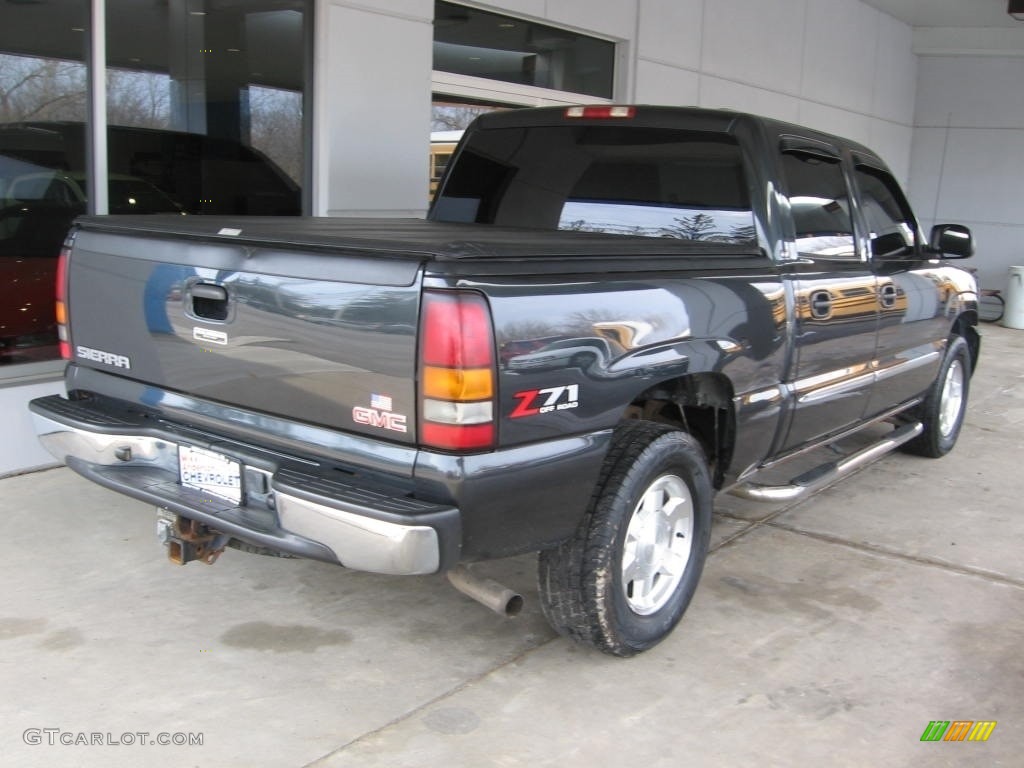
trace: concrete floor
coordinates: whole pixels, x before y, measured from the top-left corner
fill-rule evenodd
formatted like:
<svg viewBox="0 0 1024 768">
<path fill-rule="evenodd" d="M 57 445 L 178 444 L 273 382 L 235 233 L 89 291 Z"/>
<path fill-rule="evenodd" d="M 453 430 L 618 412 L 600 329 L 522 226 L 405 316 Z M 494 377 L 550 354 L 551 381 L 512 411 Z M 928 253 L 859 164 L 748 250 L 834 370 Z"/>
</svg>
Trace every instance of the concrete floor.
<svg viewBox="0 0 1024 768">
<path fill-rule="evenodd" d="M 894 454 L 803 503 L 772 507 L 719 497 L 713 550 L 694 603 L 676 633 L 655 649 L 629 661 L 612 659 L 557 639 L 539 614 L 532 557 L 509 559 L 479 569 L 523 591 L 528 605 L 518 620 L 502 620 L 452 590 L 441 577 L 393 578 L 351 572 L 312 562 L 258 557 L 229 550 L 215 566 L 172 567 L 155 539 L 152 511 L 59 469 L 0 480 L 0 574 L 5 592 L 0 611 L 0 764 L 16 766 L 294 766 L 343 767 L 460 766 L 1020 766 L 1024 752 L 1024 600 L 1022 431 L 1024 427 L 1024 332 L 985 327 L 984 358 L 973 385 L 968 420 L 955 453 L 938 462 Z M 999 723 L 985 743 L 920 742 L 931 720 L 991 720 Z M 202 745 L 150 745 L 161 734 L 202 734 Z M 26 744 L 26 729 L 58 729 L 39 733 L 39 744 Z"/>
</svg>

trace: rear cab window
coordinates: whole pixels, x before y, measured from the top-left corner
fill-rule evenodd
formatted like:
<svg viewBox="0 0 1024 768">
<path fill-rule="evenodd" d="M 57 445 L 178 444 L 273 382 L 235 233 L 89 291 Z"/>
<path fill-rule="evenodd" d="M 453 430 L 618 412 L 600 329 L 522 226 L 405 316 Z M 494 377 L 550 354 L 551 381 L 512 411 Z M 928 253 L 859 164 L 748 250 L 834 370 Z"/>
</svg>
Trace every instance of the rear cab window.
<svg viewBox="0 0 1024 768">
<path fill-rule="evenodd" d="M 474 131 L 457 159 L 430 216 L 439 221 L 484 223 L 504 226 L 671 239 L 714 246 L 757 246 L 756 229 L 739 145 L 730 134 L 655 127 L 575 125 L 496 128 Z"/>
</svg>

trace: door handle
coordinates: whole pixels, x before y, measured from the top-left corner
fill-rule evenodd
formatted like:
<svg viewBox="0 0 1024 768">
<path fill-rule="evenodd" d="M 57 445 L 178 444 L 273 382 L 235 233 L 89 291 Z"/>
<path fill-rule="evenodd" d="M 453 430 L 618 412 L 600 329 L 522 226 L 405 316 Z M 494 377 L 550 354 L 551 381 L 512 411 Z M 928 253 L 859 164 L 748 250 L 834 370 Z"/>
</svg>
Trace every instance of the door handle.
<svg viewBox="0 0 1024 768">
<path fill-rule="evenodd" d="M 811 293 L 809 299 L 811 314 L 815 319 L 825 319 L 831 316 L 832 308 L 832 298 L 830 294 L 827 290 L 819 290 Z"/>
<path fill-rule="evenodd" d="M 879 291 L 879 301 L 882 307 L 887 308 L 891 308 L 895 306 L 898 295 L 898 290 L 895 284 L 891 283 L 887 283 L 882 285 Z"/>
</svg>

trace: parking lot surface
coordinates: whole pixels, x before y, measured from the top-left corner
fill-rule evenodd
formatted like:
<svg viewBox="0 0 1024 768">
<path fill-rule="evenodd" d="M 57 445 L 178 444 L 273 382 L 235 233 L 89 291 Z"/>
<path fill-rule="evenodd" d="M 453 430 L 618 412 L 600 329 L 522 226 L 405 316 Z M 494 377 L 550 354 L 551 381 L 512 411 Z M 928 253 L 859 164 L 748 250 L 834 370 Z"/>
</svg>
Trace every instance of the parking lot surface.
<svg viewBox="0 0 1024 768">
<path fill-rule="evenodd" d="M 1024 332 L 985 327 L 982 364 L 974 378 L 967 420 L 956 451 L 940 461 L 892 454 L 811 498 L 789 505 L 760 505 L 723 494 L 717 500 L 712 552 L 694 602 L 673 636 L 651 651 L 628 661 L 607 657 L 556 637 L 539 613 L 532 556 L 482 564 L 476 570 L 522 591 L 527 606 L 516 620 L 504 620 L 454 591 L 442 577 L 401 578 L 351 572 L 316 562 L 246 555 L 229 549 L 215 565 L 172 566 L 156 541 L 153 510 L 88 483 L 64 468 L 0 479 L 0 578 L 5 587 L 0 612 L 0 764 L 15 766 L 316 766 L 320 768 L 430 766 L 1020 766 L 1024 749 L 1024 513 Z M 931 721 L 996 722 L 987 741 L 921 741 Z"/>
</svg>

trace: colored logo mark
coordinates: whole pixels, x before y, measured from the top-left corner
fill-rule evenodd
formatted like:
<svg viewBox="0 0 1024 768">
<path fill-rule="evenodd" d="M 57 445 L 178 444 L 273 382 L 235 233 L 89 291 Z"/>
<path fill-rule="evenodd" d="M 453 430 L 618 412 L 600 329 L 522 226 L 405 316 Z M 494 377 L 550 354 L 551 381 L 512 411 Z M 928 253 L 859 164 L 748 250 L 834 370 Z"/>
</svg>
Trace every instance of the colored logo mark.
<svg viewBox="0 0 1024 768">
<path fill-rule="evenodd" d="M 997 725 L 997 721 L 930 721 L 919 740 L 932 742 L 939 741 L 987 741 Z"/>
</svg>

